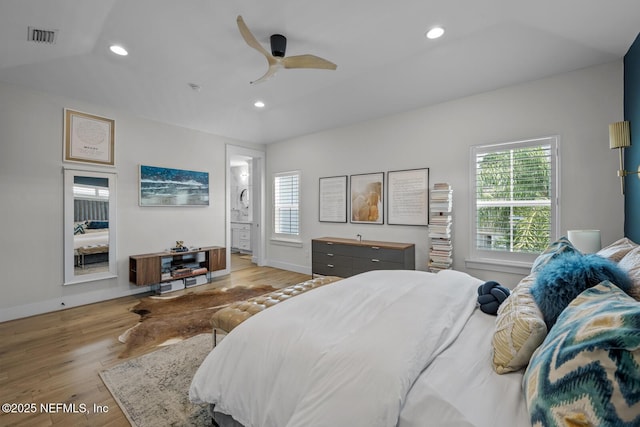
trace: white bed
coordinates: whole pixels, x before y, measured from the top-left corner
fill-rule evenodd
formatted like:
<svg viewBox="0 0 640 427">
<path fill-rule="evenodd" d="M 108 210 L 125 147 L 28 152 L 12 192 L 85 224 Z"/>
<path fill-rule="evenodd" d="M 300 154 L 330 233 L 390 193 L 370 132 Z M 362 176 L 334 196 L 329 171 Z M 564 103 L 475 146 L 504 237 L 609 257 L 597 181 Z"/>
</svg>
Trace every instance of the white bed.
<svg viewBox="0 0 640 427">
<path fill-rule="evenodd" d="M 476 308 L 477 287 L 483 282 L 466 274 L 448 270 L 436 274 L 418 271 L 378 271 L 361 274 L 302 294 L 251 317 L 236 328 L 211 352 L 194 377 L 190 391 L 192 402 L 214 404 L 215 411 L 229 415 L 246 427 L 376 426 L 422 427 L 426 425 L 508 427 L 530 426 L 521 387 L 522 374 L 496 375 L 491 366 L 491 340 L 495 327 L 495 319 Z"/>
</svg>

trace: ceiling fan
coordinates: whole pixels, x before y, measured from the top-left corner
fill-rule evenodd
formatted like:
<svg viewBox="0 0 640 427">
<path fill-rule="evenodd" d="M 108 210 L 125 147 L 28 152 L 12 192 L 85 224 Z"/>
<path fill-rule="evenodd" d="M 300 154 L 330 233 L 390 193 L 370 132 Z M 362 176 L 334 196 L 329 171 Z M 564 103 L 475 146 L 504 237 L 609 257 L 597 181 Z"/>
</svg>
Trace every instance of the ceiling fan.
<svg viewBox="0 0 640 427">
<path fill-rule="evenodd" d="M 262 82 L 270 78 L 281 68 L 290 69 L 296 68 L 319 69 L 335 70 L 337 65 L 325 59 L 309 54 L 285 57 L 286 45 L 287 40 L 285 36 L 278 34 L 271 35 L 270 39 L 271 47 L 271 53 L 268 52 L 257 40 L 248 28 L 241 16 L 237 16 L 237 23 L 239 30 L 246 43 L 264 55 L 268 61 L 269 67 L 266 73 L 261 77 L 250 84 L 254 84 Z"/>
</svg>

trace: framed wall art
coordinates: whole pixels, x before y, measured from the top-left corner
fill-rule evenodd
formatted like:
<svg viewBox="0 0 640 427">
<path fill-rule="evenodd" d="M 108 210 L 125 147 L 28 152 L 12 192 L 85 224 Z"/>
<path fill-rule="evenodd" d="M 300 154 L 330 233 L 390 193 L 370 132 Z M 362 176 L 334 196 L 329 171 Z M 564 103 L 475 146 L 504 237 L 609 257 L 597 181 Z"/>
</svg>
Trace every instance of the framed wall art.
<svg viewBox="0 0 640 427">
<path fill-rule="evenodd" d="M 347 176 L 345 176 L 325 177 L 319 179 L 319 222 L 330 222 L 347 223 Z"/>
<path fill-rule="evenodd" d="M 351 181 L 350 185 L 351 191 L 351 223 L 384 224 L 384 172 L 376 173 L 351 175 Z"/>
<path fill-rule="evenodd" d="M 115 120 L 76 111 L 64 108 L 64 161 L 87 163 L 99 165 L 115 166 Z"/>
<path fill-rule="evenodd" d="M 140 206 L 209 206 L 209 176 L 208 172 L 203 172 L 152 166 L 140 165 L 139 202 Z"/>
<path fill-rule="evenodd" d="M 429 168 L 394 171 L 387 172 L 387 176 L 388 182 L 387 186 L 388 198 L 387 203 L 388 213 L 388 224 L 393 225 L 428 225 L 429 219 L 429 199 L 428 195 L 429 183 Z"/>
</svg>

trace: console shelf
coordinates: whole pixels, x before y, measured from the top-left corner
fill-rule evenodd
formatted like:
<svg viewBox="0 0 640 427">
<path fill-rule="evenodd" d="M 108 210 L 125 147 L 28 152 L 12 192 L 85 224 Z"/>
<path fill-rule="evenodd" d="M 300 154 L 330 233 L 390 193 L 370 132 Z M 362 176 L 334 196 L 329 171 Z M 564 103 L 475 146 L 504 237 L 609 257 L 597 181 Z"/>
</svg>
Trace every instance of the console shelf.
<svg viewBox="0 0 640 427">
<path fill-rule="evenodd" d="M 206 277 L 206 282 L 210 281 L 210 272 L 226 269 L 226 252 L 225 247 L 211 246 L 180 252 L 162 252 L 129 256 L 129 280 L 137 286 L 158 286 L 162 293 L 163 284 L 171 284 L 170 289 L 178 281 L 182 281 L 182 288 L 190 284 L 196 284 L 194 280 L 189 281 L 188 278 Z"/>
</svg>

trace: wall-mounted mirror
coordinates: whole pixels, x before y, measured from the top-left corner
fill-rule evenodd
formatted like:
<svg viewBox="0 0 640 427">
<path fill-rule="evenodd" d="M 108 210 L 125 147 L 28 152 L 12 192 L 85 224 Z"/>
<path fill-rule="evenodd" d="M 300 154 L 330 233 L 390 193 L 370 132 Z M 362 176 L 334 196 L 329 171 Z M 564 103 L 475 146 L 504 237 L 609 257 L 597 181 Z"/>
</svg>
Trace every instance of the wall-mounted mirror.
<svg viewBox="0 0 640 427">
<path fill-rule="evenodd" d="M 109 278 L 117 276 L 116 247 L 116 175 L 112 173 L 64 169 L 64 217 L 65 221 L 64 232 L 64 284 L 67 285 Z"/>
<path fill-rule="evenodd" d="M 249 206 L 249 192 L 247 188 L 246 188 L 242 190 L 239 197 L 241 205 L 245 208 L 248 208 Z"/>
</svg>

